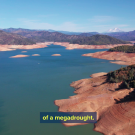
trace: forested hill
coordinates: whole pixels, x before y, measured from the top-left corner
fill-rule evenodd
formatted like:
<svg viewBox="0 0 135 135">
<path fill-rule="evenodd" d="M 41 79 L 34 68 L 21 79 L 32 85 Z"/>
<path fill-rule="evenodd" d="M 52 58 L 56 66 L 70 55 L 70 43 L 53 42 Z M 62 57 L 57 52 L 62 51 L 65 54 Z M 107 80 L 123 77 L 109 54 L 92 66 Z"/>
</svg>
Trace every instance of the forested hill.
<svg viewBox="0 0 135 135">
<path fill-rule="evenodd" d="M 76 44 L 77 44 L 84 45 L 82 44 L 91 45 L 100 45 L 115 44 L 126 44 L 131 42 L 129 42 L 120 40 L 106 35 L 94 35 L 90 37 L 82 37 L 76 40 L 71 41 L 71 43 Z"/>
<path fill-rule="evenodd" d="M 31 44 L 39 42 L 51 42 L 49 41 L 58 42 L 69 42 L 74 44 L 87 45 L 99 45 L 116 44 L 126 44 L 129 42 L 124 41 L 111 37 L 107 35 L 94 35 L 89 37 L 85 35 L 68 35 L 61 33 L 57 32 L 41 31 L 25 29 L 18 28 L 20 29 L 16 29 L 10 28 L 12 29 L 4 30 L 9 32 L 11 33 L 7 33 L 2 31 L 1 32 L 2 35 L 0 36 L 1 40 L 0 39 L 0 44 Z M 94 33 L 96 32 L 92 33 L 93 34 L 96 34 Z"/>
<path fill-rule="evenodd" d="M 127 44 L 128 42 L 117 39 L 106 35 L 94 35 L 90 37 L 88 37 L 77 35 L 68 35 L 57 32 L 40 31 L 20 31 L 16 32 L 16 33 L 26 37 L 34 41 L 35 42 L 45 42 L 49 41 L 60 42 L 69 42 L 74 44 L 78 44 L 83 45 L 81 44 L 94 45 L 98 45 L 115 44 Z"/>
<path fill-rule="evenodd" d="M 27 38 L 20 35 L 15 34 L 11 33 L 3 32 L 5 31 L 0 30 L 0 44 L 5 45 L 3 44 L 14 45 L 26 45 L 33 44 L 37 43 L 33 41 L 32 40 Z"/>
<path fill-rule="evenodd" d="M 119 32 L 107 33 L 107 35 L 108 35 L 115 38 L 127 41 L 131 41 L 135 40 L 135 29 L 134 31 L 124 32 Z"/>
<path fill-rule="evenodd" d="M 36 42 L 44 42 L 48 41 L 61 42 L 69 42 L 73 40 L 81 38 L 81 36 L 77 35 L 68 35 L 57 32 L 53 32 L 43 31 L 38 31 L 29 33 L 24 32 L 20 34 L 22 35 L 29 38 L 30 39 Z"/>
<path fill-rule="evenodd" d="M 120 52 L 131 53 L 135 53 L 135 46 L 128 46 L 124 45 L 126 46 L 120 46 L 109 49 L 108 51 L 115 52 Z"/>
<path fill-rule="evenodd" d="M 36 42 L 41 42 L 50 41 L 54 41 L 65 42 L 80 38 L 82 36 L 76 35 L 68 35 L 61 33 L 57 32 L 41 31 L 35 30 L 37 31 L 32 30 L 22 29 L 10 29 L 10 31 L 8 30 L 10 33 L 14 33 L 25 37 L 30 39 Z"/>
</svg>

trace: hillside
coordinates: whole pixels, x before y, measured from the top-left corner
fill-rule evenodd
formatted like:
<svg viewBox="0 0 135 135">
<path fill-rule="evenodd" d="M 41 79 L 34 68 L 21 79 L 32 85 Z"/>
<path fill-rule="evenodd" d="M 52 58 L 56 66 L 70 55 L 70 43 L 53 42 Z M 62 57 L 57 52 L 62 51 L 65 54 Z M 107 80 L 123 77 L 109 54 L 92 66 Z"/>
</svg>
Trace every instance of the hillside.
<svg viewBox="0 0 135 135">
<path fill-rule="evenodd" d="M 1 29 L 6 32 L 19 34 L 27 37 L 29 34 L 34 35 L 32 34 L 36 35 L 34 33 L 41 31 L 43 32 L 47 32 L 47 31 L 52 33 L 56 33 L 54 32 L 68 35 L 72 36 L 71 35 L 81 36 L 84 36 L 89 37 L 97 34 L 106 35 L 119 39 L 127 41 L 131 41 L 135 40 L 135 29 L 134 31 L 124 32 L 118 32 L 106 33 L 90 32 L 82 33 L 84 32 L 73 32 L 63 31 L 47 30 L 37 30 L 31 29 L 15 28 L 9 28 L 5 29 Z M 42 35 L 43 34 L 39 35 L 42 36 Z"/>
<path fill-rule="evenodd" d="M 43 31 L 35 31 L 37 32 L 32 32 L 30 36 L 30 34 L 24 34 L 23 32 L 24 36 L 25 36 L 29 38 L 30 39 L 31 39 L 36 42 L 43 42 L 47 41 L 62 42 L 69 42 L 75 39 L 78 39 L 82 36 L 74 35 L 68 35 L 57 32 L 53 32 Z"/>
<path fill-rule="evenodd" d="M 113 52 L 120 52 L 131 53 L 135 53 L 135 46 L 128 46 L 124 45 L 126 46 L 120 46 L 109 49 L 108 51 Z"/>
<path fill-rule="evenodd" d="M 112 37 L 116 37 L 115 38 L 127 41 L 131 41 L 135 40 L 135 29 L 134 31 L 126 32 L 116 32 L 110 33 L 106 33 L 106 35 L 108 35 Z"/>
<path fill-rule="evenodd" d="M 15 33 L 19 35 L 23 36 L 32 40 L 35 42 L 41 42 L 50 41 L 65 42 L 69 42 L 71 40 L 80 38 L 82 36 L 74 35 L 68 35 L 57 32 L 41 31 L 35 30 L 37 31 L 24 29 L 15 30 L 15 29 L 11 32 L 11 29 L 10 32 L 13 33 Z"/>
<path fill-rule="evenodd" d="M 94 45 L 100 45 L 115 44 L 126 44 L 130 42 L 123 41 L 106 35 L 94 35 L 90 37 L 83 37 L 73 41 L 71 41 L 71 43 L 75 44 L 79 44 L 82 45 L 80 44 Z"/>
<path fill-rule="evenodd" d="M 28 38 L 34 41 L 35 42 L 43 42 L 47 41 L 62 42 L 69 42 L 75 44 L 81 44 L 94 45 L 98 45 L 115 44 L 127 44 L 127 42 L 117 39 L 111 37 L 106 35 L 94 35 L 90 37 L 81 36 L 77 35 L 68 35 L 57 32 L 40 31 L 20 31 L 22 32 L 18 31 L 17 33 L 17 31 L 14 33 L 19 34 Z"/>
<path fill-rule="evenodd" d="M 83 33 L 79 35 L 67 35 L 62 33 L 56 32 L 42 31 L 34 30 L 24 29 L 18 28 L 20 29 L 9 28 L 11 29 L 4 29 L 5 31 L 16 34 L 23 36 L 30 39 L 31 40 L 35 42 L 46 42 L 50 41 L 59 42 L 69 42 L 73 44 L 77 44 L 84 45 L 82 44 L 91 45 L 99 45 L 116 44 L 127 44 L 127 42 L 121 40 L 105 35 L 96 35 L 95 36 L 96 32 Z"/>
<path fill-rule="evenodd" d="M 27 38 L 16 34 L 4 32 L 5 31 L 0 30 L 0 44 L 4 45 L 5 44 L 12 45 L 10 44 L 15 45 L 24 45 L 35 44 L 35 42 Z"/>
<path fill-rule="evenodd" d="M 89 32 L 87 33 L 81 33 L 80 36 L 84 36 L 88 37 L 99 34 L 98 32 Z"/>
</svg>

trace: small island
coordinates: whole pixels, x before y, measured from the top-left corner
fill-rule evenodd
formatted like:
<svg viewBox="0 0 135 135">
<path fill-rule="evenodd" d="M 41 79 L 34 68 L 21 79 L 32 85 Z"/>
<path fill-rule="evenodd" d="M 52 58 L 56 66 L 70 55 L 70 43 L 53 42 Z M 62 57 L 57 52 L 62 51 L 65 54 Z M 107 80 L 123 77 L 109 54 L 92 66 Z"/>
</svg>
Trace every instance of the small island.
<svg viewBox="0 0 135 135">
<path fill-rule="evenodd" d="M 50 56 L 61 56 L 61 54 L 53 54 Z"/>
<path fill-rule="evenodd" d="M 40 56 L 40 54 L 32 54 L 32 56 Z"/>
</svg>

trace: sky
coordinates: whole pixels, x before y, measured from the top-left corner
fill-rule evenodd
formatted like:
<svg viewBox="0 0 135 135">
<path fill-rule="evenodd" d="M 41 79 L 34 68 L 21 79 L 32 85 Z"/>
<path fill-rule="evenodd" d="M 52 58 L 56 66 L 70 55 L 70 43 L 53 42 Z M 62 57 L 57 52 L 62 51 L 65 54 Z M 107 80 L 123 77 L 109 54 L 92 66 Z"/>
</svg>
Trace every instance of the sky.
<svg viewBox="0 0 135 135">
<path fill-rule="evenodd" d="M 17 28 L 36 29 L 40 29 L 47 30 L 49 29 L 62 31 L 81 32 L 104 32 L 110 29 L 116 28 L 116 27 L 124 31 L 131 31 L 135 30 L 135 0 L 0 0 L 0 27 L 1 29 L 6 28 Z"/>
</svg>

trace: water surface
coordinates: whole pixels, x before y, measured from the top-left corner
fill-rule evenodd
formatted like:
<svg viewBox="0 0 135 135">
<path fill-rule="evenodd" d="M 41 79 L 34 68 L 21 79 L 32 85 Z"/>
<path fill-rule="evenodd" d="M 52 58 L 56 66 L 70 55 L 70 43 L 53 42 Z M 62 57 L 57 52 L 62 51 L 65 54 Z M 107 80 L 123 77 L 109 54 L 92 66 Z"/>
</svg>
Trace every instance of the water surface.
<svg viewBox="0 0 135 135">
<path fill-rule="evenodd" d="M 61 124 L 46 124 L 40 123 L 40 112 L 54 112 L 58 111 L 58 107 L 54 105 L 54 100 L 59 99 L 64 99 L 70 96 L 74 95 L 74 89 L 68 85 L 74 81 L 85 78 L 89 78 L 89 74 L 100 72 L 107 72 L 115 70 L 121 67 L 121 65 L 112 64 L 107 60 L 81 56 L 82 54 L 99 51 L 103 51 L 106 49 L 98 50 L 91 50 L 83 49 L 67 50 L 63 47 L 54 45 L 50 45 L 50 46 L 46 48 L 27 50 L 27 52 L 22 54 L 31 55 L 36 53 L 41 55 L 39 56 L 33 56 L 22 58 L 8 58 L 11 56 L 19 54 L 25 50 L 18 50 L 12 51 L 0 52 L 0 135 L 83 135 L 102 135 L 99 133 L 93 131 L 93 124 L 89 124 L 81 126 L 69 127 L 65 127 Z M 56 53 L 62 54 L 59 56 L 50 56 Z"/>
</svg>

